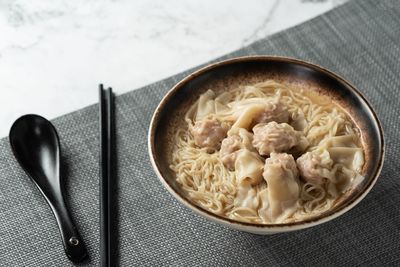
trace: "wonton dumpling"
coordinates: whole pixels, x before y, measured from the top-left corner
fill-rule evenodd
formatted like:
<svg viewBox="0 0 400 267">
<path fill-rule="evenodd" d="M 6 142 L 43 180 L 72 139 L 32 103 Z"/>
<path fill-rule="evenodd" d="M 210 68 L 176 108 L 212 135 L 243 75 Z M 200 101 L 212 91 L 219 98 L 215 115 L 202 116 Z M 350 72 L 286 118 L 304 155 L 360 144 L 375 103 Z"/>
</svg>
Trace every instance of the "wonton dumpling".
<svg viewBox="0 0 400 267">
<path fill-rule="evenodd" d="M 205 119 L 203 120 L 197 121 L 191 129 L 192 134 L 196 145 L 203 148 L 218 149 L 222 140 L 223 140 L 226 134 L 228 127 L 224 123 L 220 123 L 217 119 Z"/>
<path fill-rule="evenodd" d="M 197 105 L 196 114 L 194 120 L 197 121 L 201 120 L 211 114 L 218 114 L 224 112 L 225 112 L 230 109 L 224 104 L 219 101 L 214 99 L 217 95 L 211 89 L 200 95 Z"/>
<path fill-rule="evenodd" d="M 297 145 L 301 145 L 301 150 L 308 146 L 308 142 L 303 133 L 298 131 L 295 131 L 291 125 L 285 123 L 270 122 L 266 124 L 258 124 L 253 128 L 254 136 L 252 144 L 258 151 L 260 155 L 268 155 L 272 152 L 287 152 L 292 148 Z"/>
<path fill-rule="evenodd" d="M 263 104 L 253 104 L 241 110 L 237 110 L 237 112 L 241 115 L 237 115 L 237 119 L 233 125 L 232 124 L 232 129 L 239 128 L 244 128 L 248 130 L 250 130 L 253 123 L 253 119 L 261 114 L 265 107 Z"/>
<path fill-rule="evenodd" d="M 354 188 L 359 185 L 359 183 L 363 181 L 364 177 L 354 170 L 338 164 L 339 165 L 335 165 L 338 167 L 336 174 L 334 187 L 331 186 L 328 190 L 329 193 L 334 196 L 338 196 L 339 194 L 344 192 L 348 190 L 351 186 Z"/>
<path fill-rule="evenodd" d="M 253 98 L 251 99 L 247 99 L 240 102 L 231 108 L 235 111 L 233 116 L 236 117 L 236 121 L 232 127 L 233 128 L 244 128 L 250 130 L 255 124 L 276 121 L 280 123 L 288 122 L 289 118 L 289 113 L 285 105 L 278 101 L 274 100 L 269 100 L 257 98 Z"/>
<path fill-rule="evenodd" d="M 226 138 L 222 142 L 220 152 L 220 157 L 225 166 L 232 171 L 234 167 L 237 155 L 237 151 L 244 148 L 253 151 L 254 149 L 252 145 L 252 141 L 253 135 L 245 129 L 241 128 L 229 133 L 232 134 Z"/>
<path fill-rule="evenodd" d="M 284 153 L 271 153 L 271 157 L 266 160 L 263 175 L 268 187 L 268 199 L 270 208 L 270 212 L 269 216 L 273 222 L 280 222 L 291 216 L 296 209 L 296 204 L 300 196 L 300 187 L 298 179 L 298 173 L 295 161 L 292 155 Z"/>
<path fill-rule="evenodd" d="M 333 181 L 335 174 L 331 171 L 333 167 L 333 162 L 328 151 L 324 149 L 319 149 L 314 151 L 305 153 L 297 159 L 297 166 L 299 170 L 301 177 L 307 182 L 311 182 L 317 184 L 321 184 L 324 182 L 324 178 L 328 179 Z"/>
<path fill-rule="evenodd" d="M 357 172 L 361 172 L 364 161 L 364 154 L 362 149 L 358 147 L 355 143 L 355 135 L 344 135 L 342 136 L 337 136 L 328 138 L 322 141 L 320 145 L 321 147 L 325 147 L 329 152 L 330 156 L 335 163 L 341 164 Z"/>
<path fill-rule="evenodd" d="M 237 152 L 237 157 L 235 163 L 235 173 L 238 184 L 244 184 L 249 183 L 253 185 L 257 184 L 261 182 L 263 178 L 263 169 L 264 163 L 261 157 L 256 153 L 250 151 L 246 149 L 242 149 Z"/>
<path fill-rule="evenodd" d="M 364 163 L 364 157 L 363 150 L 360 148 L 342 147 L 330 147 L 332 148 L 328 148 L 328 150 L 330 154 L 332 159 L 335 163 L 339 163 L 345 166 L 350 169 L 360 173 L 362 169 L 362 167 Z"/>
<path fill-rule="evenodd" d="M 271 101 L 266 104 L 264 109 L 263 112 L 258 115 L 258 117 L 254 118 L 254 124 L 263 123 L 267 123 L 273 121 L 280 123 L 287 123 L 289 120 L 289 113 L 286 106 L 278 101 Z"/>
<path fill-rule="evenodd" d="M 210 114 L 214 114 L 215 112 L 215 107 L 214 103 L 215 93 L 211 90 L 209 90 L 201 95 L 200 95 L 197 106 L 196 119 L 196 121 L 200 120 Z"/>
</svg>

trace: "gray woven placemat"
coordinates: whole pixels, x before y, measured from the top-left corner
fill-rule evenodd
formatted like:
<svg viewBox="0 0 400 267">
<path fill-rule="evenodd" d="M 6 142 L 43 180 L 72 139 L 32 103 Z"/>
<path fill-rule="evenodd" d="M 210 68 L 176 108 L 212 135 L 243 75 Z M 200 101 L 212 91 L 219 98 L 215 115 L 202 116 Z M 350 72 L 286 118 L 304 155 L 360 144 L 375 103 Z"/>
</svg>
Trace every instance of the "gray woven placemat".
<svg viewBox="0 0 400 267">
<path fill-rule="evenodd" d="M 385 165 L 380 178 L 372 191 L 357 207 L 334 221 L 307 230 L 270 236 L 259 236 L 235 231 L 209 222 L 180 205 L 162 186 L 152 171 L 147 154 L 147 131 L 151 115 L 157 104 L 169 88 L 189 72 L 183 73 L 118 97 L 117 102 L 119 205 L 119 252 L 120 264 L 124 266 L 283 266 L 317 265 L 327 266 L 360 265 L 400 265 L 400 197 L 399 130 L 400 116 L 398 95 L 400 91 L 400 1 L 389 1 L 360 0 L 351 2 L 304 24 L 259 41 L 224 58 L 242 55 L 271 54 L 296 57 L 322 65 L 344 76 L 363 92 L 376 109 L 386 131 L 387 149 Z M 12 156 L 7 138 L 0 141 L 0 266 L 68 266 L 72 265 L 65 256 L 53 216 L 41 195 L 17 164 Z M 66 185 L 70 207 L 90 253 L 90 262 L 84 266 L 99 266 L 98 179 L 98 118 L 96 106 L 91 106 L 53 120 L 61 136 L 62 148 L 66 165 Z"/>
</svg>

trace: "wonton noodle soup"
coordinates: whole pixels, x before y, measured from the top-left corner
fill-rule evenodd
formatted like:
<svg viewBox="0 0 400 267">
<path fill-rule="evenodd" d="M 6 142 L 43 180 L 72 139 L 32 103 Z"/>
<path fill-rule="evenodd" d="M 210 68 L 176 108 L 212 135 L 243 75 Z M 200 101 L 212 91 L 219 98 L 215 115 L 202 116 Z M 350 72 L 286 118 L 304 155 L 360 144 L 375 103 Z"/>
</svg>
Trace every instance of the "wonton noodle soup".
<svg viewBox="0 0 400 267">
<path fill-rule="evenodd" d="M 176 174 L 176 180 L 192 201 L 211 212 L 236 220 L 255 223 L 284 223 L 303 220 L 328 210 L 334 206 L 336 200 L 348 190 L 359 178 L 364 162 L 364 156 L 359 131 L 342 109 L 328 98 L 315 93 L 302 91 L 291 86 L 269 80 L 264 82 L 240 87 L 216 94 L 211 89 L 201 95 L 185 114 L 184 121 L 176 131 L 172 156 L 172 163 L 170 167 Z"/>
</svg>

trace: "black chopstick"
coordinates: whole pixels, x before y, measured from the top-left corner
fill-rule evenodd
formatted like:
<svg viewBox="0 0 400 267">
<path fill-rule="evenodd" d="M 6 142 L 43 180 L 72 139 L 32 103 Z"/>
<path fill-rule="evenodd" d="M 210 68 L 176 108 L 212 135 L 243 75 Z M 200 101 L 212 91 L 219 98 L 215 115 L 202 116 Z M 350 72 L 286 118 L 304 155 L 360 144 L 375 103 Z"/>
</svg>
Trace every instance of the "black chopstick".
<svg viewBox="0 0 400 267">
<path fill-rule="evenodd" d="M 111 200 L 113 177 L 113 169 L 114 155 L 113 151 L 114 143 L 114 121 L 113 98 L 112 87 L 105 90 L 102 84 L 99 85 L 99 98 L 100 142 L 100 220 L 100 254 L 101 252 L 100 262 L 102 267 L 107 267 L 112 266 L 111 244 L 112 222 L 111 209 L 112 205 Z"/>
</svg>

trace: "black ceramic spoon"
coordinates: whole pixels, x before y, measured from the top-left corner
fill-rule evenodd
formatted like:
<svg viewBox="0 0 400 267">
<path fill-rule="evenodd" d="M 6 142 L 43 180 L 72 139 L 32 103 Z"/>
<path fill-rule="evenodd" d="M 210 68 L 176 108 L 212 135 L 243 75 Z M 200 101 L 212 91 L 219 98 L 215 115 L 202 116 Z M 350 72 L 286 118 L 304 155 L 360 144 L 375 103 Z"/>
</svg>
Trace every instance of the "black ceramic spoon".
<svg viewBox="0 0 400 267">
<path fill-rule="evenodd" d="M 49 121 L 42 117 L 37 115 L 25 115 L 16 120 L 11 128 L 9 136 L 11 147 L 16 158 L 22 167 L 39 189 L 47 201 L 53 212 L 60 230 L 65 251 L 69 259 L 74 262 L 80 262 L 87 256 L 87 252 L 83 242 L 69 214 L 64 201 L 63 192 L 64 192 L 62 180 L 60 176 L 60 148 L 59 139 L 55 128 Z"/>
</svg>

